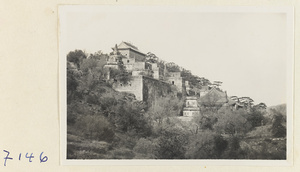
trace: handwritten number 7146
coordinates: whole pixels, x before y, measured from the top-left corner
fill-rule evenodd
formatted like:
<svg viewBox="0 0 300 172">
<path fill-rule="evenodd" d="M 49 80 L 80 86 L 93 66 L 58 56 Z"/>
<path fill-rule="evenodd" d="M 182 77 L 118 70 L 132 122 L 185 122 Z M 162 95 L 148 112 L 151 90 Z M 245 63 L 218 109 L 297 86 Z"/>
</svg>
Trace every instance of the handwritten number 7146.
<svg viewBox="0 0 300 172">
<path fill-rule="evenodd" d="M 8 165 L 7 164 L 7 160 L 12 160 L 14 159 L 10 156 L 10 152 L 6 150 L 2 150 L 6 153 L 6 156 L 4 158 L 4 166 Z M 44 152 L 41 152 L 39 157 L 40 163 L 43 163 L 48 161 L 48 157 L 47 156 L 43 156 Z M 29 162 L 33 162 L 34 157 L 33 154 L 34 153 L 26 153 L 25 156 L 26 159 L 27 157 Z M 22 153 L 19 153 L 18 160 L 21 161 L 22 157 Z"/>
</svg>

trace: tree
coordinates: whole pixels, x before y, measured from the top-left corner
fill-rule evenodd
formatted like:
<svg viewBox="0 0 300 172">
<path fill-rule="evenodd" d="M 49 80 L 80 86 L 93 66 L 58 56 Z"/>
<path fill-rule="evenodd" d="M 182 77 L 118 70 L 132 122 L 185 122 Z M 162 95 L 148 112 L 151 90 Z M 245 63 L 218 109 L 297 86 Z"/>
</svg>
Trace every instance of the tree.
<svg viewBox="0 0 300 172">
<path fill-rule="evenodd" d="M 154 155 L 157 154 L 155 151 L 157 149 L 158 145 L 154 141 L 144 138 L 140 138 L 137 142 L 134 148 L 133 149 L 135 153 L 136 154 L 135 159 L 155 159 L 158 158 Z"/>
<path fill-rule="evenodd" d="M 151 133 L 151 127 L 147 122 L 147 121 L 144 116 L 143 105 L 133 103 L 133 102 L 124 101 L 122 102 L 118 101 L 117 105 L 113 106 L 114 110 L 114 114 L 112 112 L 110 118 L 112 123 L 115 125 L 117 130 L 124 133 L 127 132 L 134 131 L 138 136 L 143 137 L 149 136 Z"/>
<path fill-rule="evenodd" d="M 252 127 L 251 128 L 257 127 L 263 125 L 264 123 L 264 117 L 262 112 L 254 108 L 248 113 L 248 115 L 246 117 L 247 119 L 250 123 Z"/>
<path fill-rule="evenodd" d="M 168 62 L 170 63 L 166 63 L 166 67 L 168 72 L 181 72 L 181 68 L 173 62 Z"/>
<path fill-rule="evenodd" d="M 75 63 L 73 64 L 77 65 L 78 69 L 80 66 L 80 64 L 82 60 L 87 58 L 87 57 L 86 53 L 81 50 L 74 50 L 76 51 L 72 51 L 67 54 L 67 61 L 70 62 Z"/>
<path fill-rule="evenodd" d="M 170 129 L 162 130 L 162 131 L 159 138 L 158 139 L 158 143 L 157 152 L 156 150 L 157 155 L 156 156 L 160 159 L 181 159 L 185 158 L 185 146 L 187 142 L 185 141 L 188 139 L 186 134 L 182 130 L 174 128 Z"/>
<path fill-rule="evenodd" d="M 202 97 L 201 97 L 196 101 L 198 101 L 198 105 L 199 104 L 204 108 L 201 108 L 201 111 L 208 110 L 208 111 L 217 112 L 217 110 L 226 102 L 218 102 L 223 99 L 224 100 L 221 95 L 215 92 L 210 92 L 212 93 L 207 94 Z"/>
<path fill-rule="evenodd" d="M 206 131 L 197 133 L 196 135 L 191 135 L 189 138 L 189 144 L 187 145 L 187 149 L 185 155 L 186 158 L 191 159 L 208 159 L 217 158 L 214 154 L 214 146 L 215 142 L 214 141 L 215 133 L 211 131 L 207 130 Z"/>
<path fill-rule="evenodd" d="M 107 70 L 109 70 L 110 78 L 111 78 L 115 81 L 119 82 L 125 85 L 129 83 L 132 79 L 131 73 L 127 72 L 126 67 L 123 62 L 122 59 L 122 55 L 119 55 L 118 58 L 118 67 L 117 69 L 113 68 Z"/>
<path fill-rule="evenodd" d="M 74 71 L 78 71 L 77 68 L 73 68 L 72 64 L 70 63 L 68 63 L 67 66 L 67 103 L 70 104 L 75 97 L 73 96 L 76 94 L 78 85 L 79 85 L 79 78 L 80 76 Z"/>
<path fill-rule="evenodd" d="M 228 141 L 224 139 L 221 135 L 215 135 L 214 138 L 214 148 L 215 154 L 218 159 L 220 159 L 223 153 L 226 149 L 228 146 Z"/>
<path fill-rule="evenodd" d="M 86 137 L 90 139 L 96 139 L 102 141 L 106 141 L 110 142 L 113 140 L 114 136 L 114 132 L 110 124 L 106 118 L 100 115 L 81 115 L 77 120 L 75 124 L 76 128 L 82 132 L 81 134 Z"/>
<path fill-rule="evenodd" d="M 157 63 L 158 59 L 158 58 L 154 53 L 150 52 L 149 51 L 146 55 L 146 61 L 152 63 Z"/>
<path fill-rule="evenodd" d="M 283 115 L 277 111 L 273 109 L 271 109 L 271 112 L 274 114 L 272 124 L 272 133 L 274 137 L 285 137 L 286 135 L 286 128 L 282 125 L 283 119 Z"/>
<path fill-rule="evenodd" d="M 161 97 L 156 99 L 155 101 L 149 109 L 147 113 L 147 116 L 151 119 L 149 120 L 153 120 L 159 124 L 159 125 L 162 124 L 163 120 L 165 120 L 170 117 L 179 116 L 183 105 L 183 101 L 178 99 L 177 97 L 173 97 L 170 95 L 166 97 Z"/>
<path fill-rule="evenodd" d="M 201 78 L 197 76 L 192 74 L 191 71 L 184 69 L 181 72 L 181 76 L 183 77 L 185 81 L 189 81 L 189 85 L 193 88 L 201 88 Z"/>
<path fill-rule="evenodd" d="M 218 119 L 215 125 L 214 126 L 215 131 L 216 131 L 219 133 L 224 133 L 232 135 L 242 135 L 249 131 L 251 127 L 251 125 L 247 120 L 245 116 L 246 116 L 247 112 L 242 110 L 235 111 L 225 110 L 225 111 L 218 114 Z"/>
<path fill-rule="evenodd" d="M 253 107 L 257 109 L 263 109 L 264 111 L 267 107 L 267 105 L 266 104 L 261 102 L 261 103 L 258 104 Z"/>
<path fill-rule="evenodd" d="M 224 152 L 222 156 L 223 159 L 244 159 L 246 154 L 246 152 L 245 152 L 241 149 L 240 144 L 241 138 L 237 136 L 233 136 L 229 137 L 228 141 L 228 145 L 227 149 Z"/>
<path fill-rule="evenodd" d="M 224 139 L 221 135 L 219 135 L 212 131 L 207 130 L 199 133 L 197 134 L 189 137 L 189 144 L 187 147 L 186 155 L 185 153 L 186 158 L 197 159 L 221 159 L 222 155 L 224 152 L 228 147 L 228 141 Z"/>
<path fill-rule="evenodd" d="M 202 112 L 202 114 L 198 116 L 195 116 L 193 121 L 194 121 L 198 124 L 200 129 L 205 130 L 213 130 L 213 125 L 218 121 L 217 116 L 218 116 L 215 112 L 209 111 L 204 111 L 206 112 Z"/>
</svg>

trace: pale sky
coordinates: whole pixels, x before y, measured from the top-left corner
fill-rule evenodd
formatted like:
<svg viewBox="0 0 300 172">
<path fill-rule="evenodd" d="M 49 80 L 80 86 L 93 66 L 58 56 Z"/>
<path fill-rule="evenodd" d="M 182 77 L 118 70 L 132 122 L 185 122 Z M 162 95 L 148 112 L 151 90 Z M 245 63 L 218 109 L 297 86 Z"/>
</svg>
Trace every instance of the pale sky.
<svg viewBox="0 0 300 172">
<path fill-rule="evenodd" d="M 99 50 L 105 53 L 111 52 L 111 47 L 123 41 L 130 42 L 139 48 L 143 53 L 151 52 L 157 55 L 159 58 L 169 62 L 173 62 L 189 70 L 194 74 L 208 79 L 212 82 L 217 80 L 223 82 L 222 89 L 227 91 L 228 95 L 241 97 L 248 96 L 253 99 L 255 104 L 263 102 L 270 106 L 280 104 L 286 102 L 286 82 L 287 37 L 286 14 L 282 13 L 227 12 L 210 12 L 198 10 L 176 10 L 180 7 L 154 9 L 156 8 L 136 8 L 132 9 L 123 7 L 109 7 L 104 8 L 100 6 L 91 8 L 82 8 L 76 7 L 76 10 L 63 11 L 63 15 L 60 16 L 61 38 L 60 47 L 65 54 L 76 49 L 82 49 L 89 53 L 93 53 Z"/>
</svg>

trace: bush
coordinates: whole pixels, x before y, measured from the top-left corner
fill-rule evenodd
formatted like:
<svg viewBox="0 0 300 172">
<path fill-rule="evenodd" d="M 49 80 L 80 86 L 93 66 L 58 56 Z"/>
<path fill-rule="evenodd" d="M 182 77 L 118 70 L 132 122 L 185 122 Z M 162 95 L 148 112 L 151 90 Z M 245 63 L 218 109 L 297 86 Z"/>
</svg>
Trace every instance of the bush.
<svg viewBox="0 0 300 172">
<path fill-rule="evenodd" d="M 152 141 L 144 138 L 140 138 L 142 139 L 139 139 L 135 146 L 133 150 L 136 155 L 135 158 L 138 159 L 154 159 L 156 158 L 155 153 L 155 149 L 157 149 L 157 145 Z"/>
<path fill-rule="evenodd" d="M 222 113 L 220 111 L 217 117 L 218 119 L 215 125 L 214 126 L 215 131 L 219 133 L 224 133 L 234 135 L 239 135 L 247 133 L 251 128 L 251 125 L 249 121 L 247 121 L 246 116 L 246 112 L 241 110 L 235 111 L 231 111 L 229 110 Z"/>
<path fill-rule="evenodd" d="M 142 137 L 146 137 L 150 135 L 151 135 L 152 129 L 145 118 L 142 110 L 142 106 L 140 106 L 130 102 L 124 102 L 124 104 L 116 106 L 115 107 L 115 112 L 110 118 L 112 122 L 116 127 L 117 130 L 123 133 L 130 132 L 135 132 L 137 136 Z"/>
<path fill-rule="evenodd" d="M 189 144 L 187 145 L 187 149 L 185 155 L 186 158 L 191 159 L 212 159 L 217 158 L 215 154 L 214 153 L 214 141 L 215 133 L 209 130 L 205 130 L 207 131 L 201 132 L 195 135 L 191 135 L 189 139 Z"/>
<path fill-rule="evenodd" d="M 221 156 L 226 149 L 228 145 L 228 141 L 224 139 L 221 135 L 216 135 L 214 138 L 214 148 L 215 154 L 217 158 L 221 158 Z"/>
<path fill-rule="evenodd" d="M 114 136 L 114 132 L 110 125 L 110 124 L 105 117 L 97 115 L 86 115 L 78 118 L 75 124 L 75 127 L 80 131 L 81 131 L 82 136 L 92 139 L 103 141 L 111 142 L 113 140 Z"/>
<path fill-rule="evenodd" d="M 218 115 L 216 113 L 209 111 L 203 113 L 199 116 L 196 116 L 195 115 L 194 120 L 198 125 L 199 123 L 200 129 L 207 130 L 205 129 L 213 130 L 213 126 L 217 121 L 218 120 L 217 117 Z"/>
<path fill-rule="evenodd" d="M 156 150 L 157 155 L 156 156 L 161 159 L 181 159 L 185 158 L 185 148 L 187 139 L 188 139 L 184 133 L 178 129 L 172 128 L 174 129 L 168 130 L 163 130 L 160 136 L 157 141 L 158 143 L 157 152 Z"/>
<path fill-rule="evenodd" d="M 274 137 L 285 137 L 286 135 L 286 128 L 282 125 L 283 119 L 283 115 L 279 112 L 275 110 L 272 110 L 272 111 L 274 114 L 274 118 L 272 124 L 272 133 Z"/>
<path fill-rule="evenodd" d="M 261 126 L 265 123 L 264 120 L 265 120 L 262 112 L 255 109 L 254 109 L 247 115 L 246 119 L 247 117 L 247 121 L 249 121 L 253 129 L 255 127 Z"/>
</svg>

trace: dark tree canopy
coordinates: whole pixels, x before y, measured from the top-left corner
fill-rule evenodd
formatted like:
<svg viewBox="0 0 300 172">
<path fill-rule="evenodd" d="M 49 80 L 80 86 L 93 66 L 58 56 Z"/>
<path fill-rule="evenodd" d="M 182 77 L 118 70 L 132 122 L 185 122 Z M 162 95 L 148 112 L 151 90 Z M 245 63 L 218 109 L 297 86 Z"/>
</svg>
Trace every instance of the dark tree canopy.
<svg viewBox="0 0 300 172">
<path fill-rule="evenodd" d="M 74 50 L 76 51 L 72 51 L 68 53 L 67 57 L 67 61 L 70 62 L 75 63 L 73 64 L 77 65 L 77 67 L 80 67 L 80 64 L 82 60 L 87 58 L 87 55 L 81 50 Z"/>
</svg>

